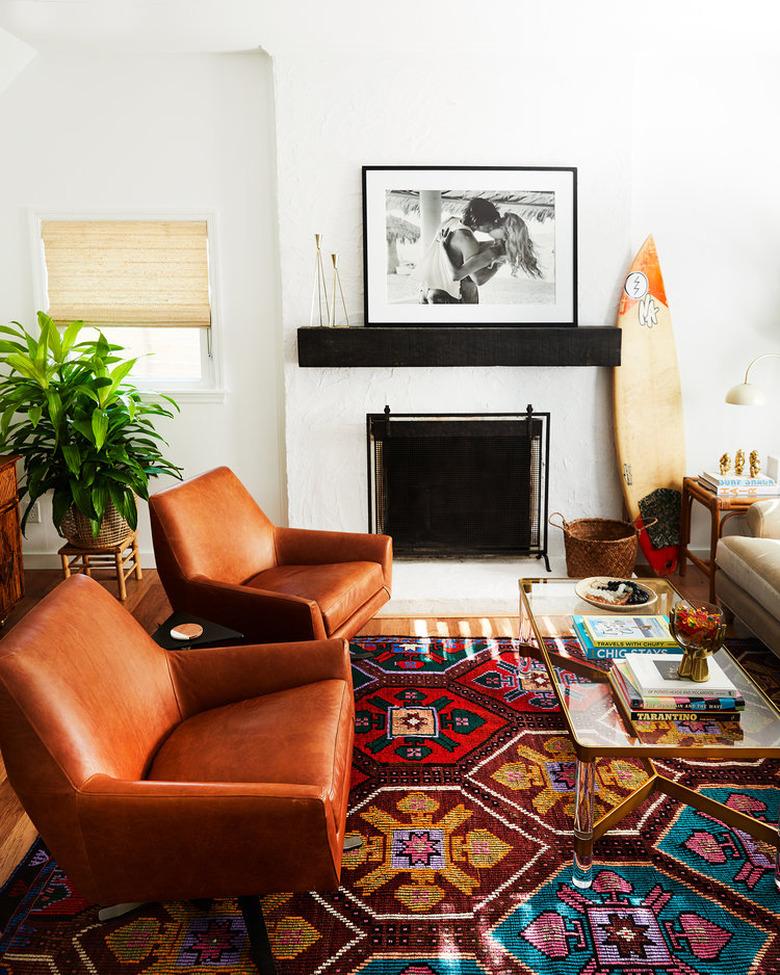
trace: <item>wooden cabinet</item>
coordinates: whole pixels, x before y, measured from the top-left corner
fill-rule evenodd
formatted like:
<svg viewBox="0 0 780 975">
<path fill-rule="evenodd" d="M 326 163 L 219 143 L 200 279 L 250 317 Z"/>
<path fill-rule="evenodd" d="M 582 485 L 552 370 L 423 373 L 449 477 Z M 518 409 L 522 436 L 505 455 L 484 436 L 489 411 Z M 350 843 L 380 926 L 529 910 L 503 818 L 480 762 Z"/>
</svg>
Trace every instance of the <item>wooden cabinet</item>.
<svg viewBox="0 0 780 975">
<path fill-rule="evenodd" d="M 0 626 L 4 622 L 13 607 L 23 595 L 23 568 L 20 523 L 18 505 L 18 489 L 16 477 L 16 456 L 0 457 Z"/>
</svg>

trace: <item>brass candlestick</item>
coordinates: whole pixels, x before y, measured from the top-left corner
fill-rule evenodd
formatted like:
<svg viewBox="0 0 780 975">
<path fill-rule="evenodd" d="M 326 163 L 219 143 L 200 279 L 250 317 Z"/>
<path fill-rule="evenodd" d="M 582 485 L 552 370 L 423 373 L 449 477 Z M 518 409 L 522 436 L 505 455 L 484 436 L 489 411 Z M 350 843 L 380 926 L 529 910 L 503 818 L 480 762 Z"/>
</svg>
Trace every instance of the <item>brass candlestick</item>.
<svg viewBox="0 0 780 975">
<path fill-rule="evenodd" d="M 329 304 L 326 286 L 324 269 L 321 250 L 321 234 L 317 233 L 314 235 L 315 241 L 315 269 L 310 318 L 310 325 L 314 325 L 315 313 L 315 304 L 318 310 L 318 323 L 321 327 L 326 324 L 329 310 Z"/>
<path fill-rule="evenodd" d="M 671 634 L 683 651 L 683 656 L 677 671 L 678 677 L 700 683 L 708 681 L 709 676 L 708 657 L 722 646 L 726 631 L 726 624 L 722 610 L 716 605 L 704 602 L 693 604 L 684 600 L 676 603 L 670 614 L 669 627 Z"/>
<path fill-rule="evenodd" d="M 332 308 L 330 318 L 330 326 L 336 326 L 336 312 L 337 292 L 341 300 L 341 304 L 344 315 L 344 325 L 349 327 L 349 320 L 338 269 L 338 253 L 332 253 L 331 257 L 333 268 L 332 297 Z"/>
</svg>

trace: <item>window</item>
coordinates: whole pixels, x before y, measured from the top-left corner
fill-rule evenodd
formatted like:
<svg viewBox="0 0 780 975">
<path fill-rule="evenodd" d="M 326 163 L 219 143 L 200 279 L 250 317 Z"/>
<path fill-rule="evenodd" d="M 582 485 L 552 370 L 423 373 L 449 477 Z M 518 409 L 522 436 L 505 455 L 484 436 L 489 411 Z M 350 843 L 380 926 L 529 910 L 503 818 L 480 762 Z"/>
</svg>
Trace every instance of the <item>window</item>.
<svg viewBox="0 0 780 975">
<path fill-rule="evenodd" d="M 209 255 L 209 222 L 205 219 L 72 219 L 48 217 L 39 220 L 39 234 L 43 252 L 45 308 L 59 325 L 79 318 L 128 350 L 128 354 L 139 358 L 132 375 L 141 386 L 145 381 L 159 389 L 214 389 L 216 381 L 212 347 L 213 310 Z"/>
</svg>

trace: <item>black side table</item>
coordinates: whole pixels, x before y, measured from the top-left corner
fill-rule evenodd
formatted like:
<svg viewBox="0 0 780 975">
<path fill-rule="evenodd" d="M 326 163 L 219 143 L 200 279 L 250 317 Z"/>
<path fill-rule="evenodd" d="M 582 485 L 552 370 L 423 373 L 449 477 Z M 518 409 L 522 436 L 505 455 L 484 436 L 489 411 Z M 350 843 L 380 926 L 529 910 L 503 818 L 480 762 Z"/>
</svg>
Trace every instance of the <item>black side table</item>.
<svg viewBox="0 0 780 975">
<path fill-rule="evenodd" d="M 187 650 L 185 649 L 241 645 L 246 642 L 242 633 L 188 613 L 176 612 L 171 615 L 152 635 L 153 640 L 166 650 Z M 196 623 L 203 627 L 203 633 L 198 637 L 188 641 L 176 640 L 170 636 L 170 629 L 185 623 Z"/>
</svg>

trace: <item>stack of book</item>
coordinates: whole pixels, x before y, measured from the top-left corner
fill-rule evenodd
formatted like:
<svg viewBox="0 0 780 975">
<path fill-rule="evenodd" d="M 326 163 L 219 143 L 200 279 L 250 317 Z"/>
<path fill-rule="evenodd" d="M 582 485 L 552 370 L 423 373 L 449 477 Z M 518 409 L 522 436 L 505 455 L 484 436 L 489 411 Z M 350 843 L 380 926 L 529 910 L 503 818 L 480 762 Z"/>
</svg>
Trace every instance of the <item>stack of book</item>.
<svg viewBox="0 0 780 975">
<path fill-rule="evenodd" d="M 680 651 L 669 630 L 668 619 L 665 615 L 648 615 L 600 616 L 576 615 L 572 617 L 574 627 L 586 658 L 601 660 L 623 658 L 628 652 L 655 653 L 674 650 Z"/>
<path fill-rule="evenodd" d="M 703 472 L 698 477 L 699 483 L 706 488 L 719 496 L 748 497 L 771 497 L 780 495 L 780 488 L 776 480 L 772 477 L 763 475 L 754 478 L 729 474 L 722 475 L 717 473 Z"/>
<path fill-rule="evenodd" d="M 745 706 L 744 699 L 715 660 L 709 659 L 709 679 L 705 682 L 697 683 L 677 677 L 677 668 L 682 658 L 680 654 L 649 655 L 632 653 L 613 665 L 611 672 L 613 687 L 632 721 L 699 721 L 707 719 L 738 721 Z"/>
</svg>

